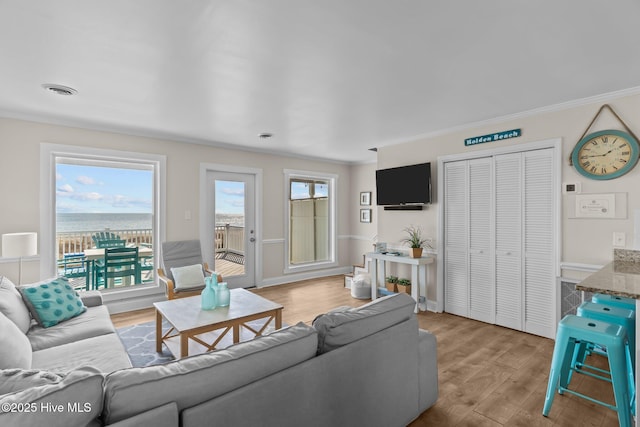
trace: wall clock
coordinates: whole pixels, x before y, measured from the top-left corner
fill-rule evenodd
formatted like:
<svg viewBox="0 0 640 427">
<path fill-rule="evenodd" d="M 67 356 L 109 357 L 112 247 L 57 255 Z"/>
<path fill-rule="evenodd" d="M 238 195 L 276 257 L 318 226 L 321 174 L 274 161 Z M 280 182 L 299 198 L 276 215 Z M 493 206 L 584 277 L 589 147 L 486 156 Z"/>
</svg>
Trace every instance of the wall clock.
<svg viewBox="0 0 640 427">
<path fill-rule="evenodd" d="M 585 177 L 598 180 L 607 180 L 617 178 L 630 171 L 637 163 L 640 153 L 640 147 L 638 141 L 631 134 L 617 130 L 604 130 L 591 133 L 583 137 L 574 148 L 572 155 L 572 162 L 577 171 Z"/>
</svg>

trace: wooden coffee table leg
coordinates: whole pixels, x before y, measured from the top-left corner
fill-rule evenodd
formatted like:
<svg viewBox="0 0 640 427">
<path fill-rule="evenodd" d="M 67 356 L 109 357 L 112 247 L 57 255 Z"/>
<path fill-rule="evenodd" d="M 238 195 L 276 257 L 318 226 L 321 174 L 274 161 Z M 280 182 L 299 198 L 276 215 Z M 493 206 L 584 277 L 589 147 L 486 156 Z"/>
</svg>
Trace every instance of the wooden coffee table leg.
<svg viewBox="0 0 640 427">
<path fill-rule="evenodd" d="M 188 342 L 189 338 L 187 334 L 185 333 L 180 333 L 180 357 L 183 358 L 187 356 L 188 356 Z"/>
<path fill-rule="evenodd" d="M 242 325 L 237 323 L 233 325 L 233 343 L 239 343 L 240 341 L 240 327 L 241 329 Z"/>
<path fill-rule="evenodd" d="M 162 316 L 158 310 L 156 308 L 156 352 L 160 353 L 162 350 Z"/>
<path fill-rule="evenodd" d="M 277 309 L 275 315 L 275 329 L 277 330 L 281 328 L 282 328 L 282 309 Z"/>
</svg>

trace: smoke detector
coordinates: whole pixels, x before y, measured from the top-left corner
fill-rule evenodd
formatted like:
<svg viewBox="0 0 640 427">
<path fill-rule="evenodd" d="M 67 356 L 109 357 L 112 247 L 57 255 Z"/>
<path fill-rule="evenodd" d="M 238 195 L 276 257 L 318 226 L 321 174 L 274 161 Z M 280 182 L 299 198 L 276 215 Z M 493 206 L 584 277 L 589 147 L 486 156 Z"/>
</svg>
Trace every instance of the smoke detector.
<svg viewBox="0 0 640 427">
<path fill-rule="evenodd" d="M 61 85 L 55 84 L 43 84 L 42 87 L 47 90 L 59 95 L 68 96 L 74 95 L 77 94 L 77 90 L 73 89 L 73 88 Z"/>
</svg>

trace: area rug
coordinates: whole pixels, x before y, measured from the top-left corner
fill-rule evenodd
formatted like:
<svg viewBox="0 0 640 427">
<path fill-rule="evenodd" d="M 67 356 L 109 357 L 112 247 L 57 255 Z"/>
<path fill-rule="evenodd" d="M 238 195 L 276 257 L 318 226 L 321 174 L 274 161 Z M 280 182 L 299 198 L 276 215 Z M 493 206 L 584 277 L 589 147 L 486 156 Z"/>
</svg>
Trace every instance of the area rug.
<svg viewBox="0 0 640 427">
<path fill-rule="evenodd" d="M 156 332 L 155 321 L 149 322 L 117 329 L 117 332 L 125 348 L 134 367 L 142 367 L 163 364 L 175 359 L 170 350 L 163 343 L 162 352 L 156 353 L 155 332 Z M 233 344 L 232 339 L 232 332 L 230 331 L 220 342 L 217 347 L 218 349 L 225 348 Z M 221 331 L 216 331 L 198 336 L 209 342 L 214 342 Z M 204 352 L 206 349 L 191 341 L 189 351 L 189 355 Z M 242 327 L 240 338 L 241 342 L 255 338 L 248 330 Z M 263 326 L 266 319 L 256 320 L 247 324 L 258 331 Z M 272 321 L 262 334 L 266 334 L 274 330 Z M 163 334 L 169 330 L 170 326 L 167 322 L 163 320 Z"/>
</svg>

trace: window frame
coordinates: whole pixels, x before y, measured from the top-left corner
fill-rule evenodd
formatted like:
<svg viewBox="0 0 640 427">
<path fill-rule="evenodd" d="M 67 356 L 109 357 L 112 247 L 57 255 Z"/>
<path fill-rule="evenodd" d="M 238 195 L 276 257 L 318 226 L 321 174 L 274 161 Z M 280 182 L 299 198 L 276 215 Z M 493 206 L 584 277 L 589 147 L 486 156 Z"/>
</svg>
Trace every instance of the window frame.
<svg viewBox="0 0 640 427">
<path fill-rule="evenodd" d="M 285 232 L 284 241 L 284 274 L 324 269 L 338 266 L 337 257 L 337 202 L 338 198 L 337 189 L 338 175 L 336 174 L 288 169 L 283 169 L 284 179 L 284 228 Z M 318 261 L 301 264 L 292 264 L 290 258 L 290 239 L 291 209 L 290 205 L 291 197 L 291 179 L 308 180 L 320 180 L 328 182 L 329 226 L 328 225 L 329 251 L 329 259 L 324 261 Z"/>
<path fill-rule="evenodd" d="M 166 232 L 166 156 L 153 154 L 79 146 L 46 143 L 42 143 L 40 153 L 40 231 L 40 278 L 44 279 L 56 276 L 56 250 L 55 246 L 56 214 L 56 171 L 57 159 L 77 159 L 79 163 L 106 162 L 126 165 L 137 164 L 152 168 L 153 174 L 153 227 L 154 231 L 153 240 L 153 247 L 155 262 L 161 259 L 160 251 L 161 247 L 160 242 L 164 241 Z M 128 288 L 101 290 L 106 301 L 130 298 L 165 292 L 159 286 L 156 276 L 153 283 Z"/>
</svg>

